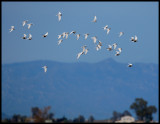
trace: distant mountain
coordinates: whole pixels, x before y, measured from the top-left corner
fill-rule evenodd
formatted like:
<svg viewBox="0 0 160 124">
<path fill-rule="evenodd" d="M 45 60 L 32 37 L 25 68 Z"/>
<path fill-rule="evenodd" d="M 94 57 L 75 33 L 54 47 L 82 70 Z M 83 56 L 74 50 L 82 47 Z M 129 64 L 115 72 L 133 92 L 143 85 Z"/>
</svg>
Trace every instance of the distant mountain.
<svg viewBox="0 0 160 124">
<path fill-rule="evenodd" d="M 112 112 L 115 110 L 119 112 L 123 112 L 124 110 L 128 110 L 132 112 L 129 108 L 134 101 L 136 97 L 141 97 L 145 100 L 148 101 L 148 105 L 154 105 L 159 109 L 158 100 L 158 64 L 152 64 L 134 63 L 133 67 L 128 68 L 126 64 L 119 63 L 110 58 L 110 59 L 105 60 L 94 64 L 78 62 L 76 63 L 63 63 L 51 61 L 39 61 L 27 62 L 11 64 L 2 64 L 2 112 L 6 113 L 10 115 L 16 114 L 20 114 L 30 116 L 31 114 L 31 107 L 37 106 L 41 108 L 50 105 L 52 108 L 51 112 L 55 113 L 55 117 L 60 117 L 65 116 L 72 119 L 76 117 L 81 114 L 88 118 L 91 114 L 97 119 L 106 119 L 112 117 Z M 42 66 L 48 65 L 48 69 L 47 73 L 44 73 Z"/>
</svg>

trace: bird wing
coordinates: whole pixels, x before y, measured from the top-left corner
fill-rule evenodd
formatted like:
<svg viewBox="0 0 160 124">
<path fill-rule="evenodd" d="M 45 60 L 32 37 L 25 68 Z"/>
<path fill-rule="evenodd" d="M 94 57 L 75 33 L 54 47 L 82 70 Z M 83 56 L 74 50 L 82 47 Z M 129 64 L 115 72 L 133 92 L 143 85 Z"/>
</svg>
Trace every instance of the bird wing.
<svg viewBox="0 0 160 124">
<path fill-rule="evenodd" d="M 58 35 L 58 39 L 60 39 L 62 35 Z"/>
<path fill-rule="evenodd" d="M 79 39 L 80 35 L 81 34 L 77 34 L 77 41 Z"/>
<path fill-rule="evenodd" d="M 32 38 L 32 36 L 33 35 L 29 34 L 29 38 Z"/>
<path fill-rule="evenodd" d="M 68 33 L 65 34 L 67 40 L 68 37 Z"/>
<path fill-rule="evenodd" d="M 137 41 L 137 39 L 138 39 L 136 35 L 135 36 L 135 41 Z"/>
<path fill-rule="evenodd" d="M 58 42 L 58 46 L 62 41 L 62 40 L 61 38 Z"/>
<path fill-rule="evenodd" d="M 31 25 L 32 24 L 28 24 L 28 29 L 30 29 Z"/>
<path fill-rule="evenodd" d="M 97 21 L 97 17 L 95 15 L 94 18 L 93 22 L 96 22 Z"/>
<path fill-rule="evenodd" d="M 47 72 L 47 68 L 45 66 L 44 71 L 45 72 Z"/>
<path fill-rule="evenodd" d="M 61 18 L 61 15 L 59 13 L 58 15 L 58 19 L 60 22 Z"/>
<path fill-rule="evenodd" d="M 85 41 L 87 39 L 88 35 L 89 34 L 84 34 L 85 36 Z"/>
<path fill-rule="evenodd" d="M 110 30 L 111 29 L 107 29 L 107 34 L 109 34 Z"/>
<path fill-rule="evenodd" d="M 82 54 L 82 52 L 81 52 L 77 54 L 77 59 L 79 59 L 79 58 Z"/>
<path fill-rule="evenodd" d="M 113 46 L 109 45 L 108 44 L 109 48 L 113 48 L 111 47 Z"/>
<path fill-rule="evenodd" d="M 11 29 L 14 29 L 14 26 L 11 26 Z"/>
</svg>

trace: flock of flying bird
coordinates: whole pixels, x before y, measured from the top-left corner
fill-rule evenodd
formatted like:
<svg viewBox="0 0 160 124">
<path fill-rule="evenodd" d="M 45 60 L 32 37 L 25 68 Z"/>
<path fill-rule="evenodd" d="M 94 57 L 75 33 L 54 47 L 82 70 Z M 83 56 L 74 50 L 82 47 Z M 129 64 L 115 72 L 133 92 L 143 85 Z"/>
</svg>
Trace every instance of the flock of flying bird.
<svg viewBox="0 0 160 124">
<path fill-rule="evenodd" d="M 62 34 L 58 35 L 58 45 L 60 45 L 62 43 L 63 39 L 59 39 L 62 37 L 66 39 L 68 38 L 68 36 L 72 34 L 76 36 L 77 40 L 79 39 L 81 35 L 80 34 L 76 34 L 76 31 L 71 31 L 73 32 L 68 33 L 70 32 L 63 32 Z M 108 48 L 105 48 L 109 51 L 116 50 L 116 52 L 115 56 L 119 56 L 122 51 L 122 48 L 118 48 L 117 47 L 117 43 L 115 43 L 111 45 L 108 45 Z M 97 39 L 97 37 L 95 36 L 90 38 L 92 39 L 94 44 L 96 44 L 98 40 L 98 45 L 97 43 L 96 48 L 97 51 L 101 49 L 102 43 L 101 41 Z M 85 47 L 88 47 L 85 45 L 81 47 L 82 49 L 82 51 L 77 54 L 77 59 L 79 59 L 81 55 L 86 55 L 89 49 Z M 30 29 L 33 24 L 34 23 L 31 23 L 27 24 L 28 20 L 26 20 L 22 22 L 22 24 L 23 28 L 26 24 L 28 25 L 28 29 Z M 23 35 L 22 39 L 31 40 L 32 40 L 32 36 L 30 33 L 28 39 L 26 34 L 24 34 L 24 37 Z M 106 32 L 107 34 L 108 35 L 111 29 L 111 28 L 108 27 L 108 25 L 107 25 L 102 28 L 108 32 Z M 61 21 L 62 15 L 62 13 L 61 12 L 57 12 L 59 13 L 55 16 L 58 16 L 58 21 Z M 134 36 L 136 37 L 131 37 L 130 41 L 131 40 L 133 42 L 137 42 L 138 39 L 136 35 Z M 85 35 L 84 33 L 84 39 L 87 40 L 87 39 L 90 34 L 86 33 Z M 98 22 L 97 21 L 97 17 L 95 15 L 94 18 L 92 21 L 94 23 Z M 44 70 L 44 72 L 47 72 L 47 68 L 48 68 L 46 65 L 42 67 Z M 10 32 L 11 32 L 15 30 L 15 27 L 13 26 L 12 25 L 10 30 L 9 28 Z M 42 35 L 42 37 L 46 37 L 48 36 L 48 32 L 46 32 L 46 33 Z M 123 34 L 124 36 L 124 32 L 120 32 L 119 35 L 120 38 Z M 130 63 L 128 63 L 128 67 L 132 67 L 132 64 Z M 117 48 L 117 50 L 115 49 Z"/>
</svg>

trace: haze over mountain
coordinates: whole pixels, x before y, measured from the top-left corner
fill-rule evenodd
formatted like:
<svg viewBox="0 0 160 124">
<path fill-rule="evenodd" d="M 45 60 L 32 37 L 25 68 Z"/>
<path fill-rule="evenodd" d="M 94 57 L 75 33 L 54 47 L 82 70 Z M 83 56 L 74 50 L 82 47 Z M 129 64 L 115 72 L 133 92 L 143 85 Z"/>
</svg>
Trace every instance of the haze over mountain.
<svg viewBox="0 0 160 124">
<path fill-rule="evenodd" d="M 31 107 L 37 106 L 41 108 L 51 105 L 51 112 L 55 113 L 55 117 L 60 117 L 65 116 L 72 119 L 76 117 L 81 114 L 87 119 L 91 114 L 97 119 L 106 119 L 112 117 L 112 112 L 115 110 L 119 112 L 123 112 L 125 110 L 132 112 L 129 108 L 136 98 L 142 98 L 147 101 L 148 101 L 148 105 L 154 105 L 158 108 L 158 65 L 154 64 L 133 63 L 133 67 L 131 68 L 127 67 L 127 64 L 115 62 L 112 58 L 93 64 L 80 62 L 74 63 L 63 63 L 52 61 L 36 61 L 19 63 L 9 64 L 2 64 L 2 112 L 8 115 L 18 114 L 31 116 Z M 47 65 L 48 67 L 47 73 L 44 73 L 42 66 Z M 156 118 L 158 115 L 156 112 Z"/>
</svg>

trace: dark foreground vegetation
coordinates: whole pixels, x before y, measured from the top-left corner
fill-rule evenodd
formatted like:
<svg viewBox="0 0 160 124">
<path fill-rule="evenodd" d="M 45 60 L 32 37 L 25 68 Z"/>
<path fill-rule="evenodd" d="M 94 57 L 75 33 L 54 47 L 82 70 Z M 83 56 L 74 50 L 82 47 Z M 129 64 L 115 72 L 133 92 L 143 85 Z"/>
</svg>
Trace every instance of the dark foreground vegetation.
<svg viewBox="0 0 160 124">
<path fill-rule="evenodd" d="M 109 123 L 113 122 L 113 123 L 121 119 L 121 117 L 128 116 L 132 116 L 130 112 L 126 110 L 122 113 L 115 111 L 113 111 L 112 117 L 108 119 L 102 120 L 96 120 L 91 114 L 90 117 L 88 119 L 84 119 L 86 118 L 82 115 L 79 115 L 79 116 L 73 119 L 69 119 L 64 116 L 61 118 L 55 118 L 53 112 L 49 112 L 49 111 L 51 108 L 52 107 L 48 106 L 41 109 L 37 107 L 32 107 L 31 109 L 31 113 L 32 113 L 30 117 L 19 115 L 21 114 L 15 114 L 10 118 L 6 118 L 1 120 L 2 122 L 7 123 L 89 123 L 100 122 Z M 134 111 L 136 115 L 136 119 L 135 123 L 144 122 L 144 123 L 149 122 L 154 122 L 153 119 L 153 113 L 155 113 L 157 112 L 157 108 L 156 107 L 151 105 L 152 106 L 147 106 L 147 101 L 146 101 L 142 98 L 136 98 L 134 102 L 130 105 L 130 109 Z"/>
</svg>

